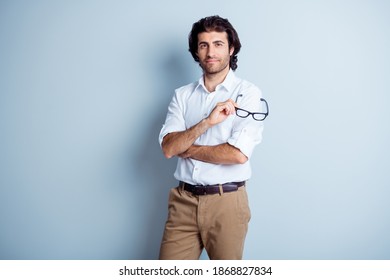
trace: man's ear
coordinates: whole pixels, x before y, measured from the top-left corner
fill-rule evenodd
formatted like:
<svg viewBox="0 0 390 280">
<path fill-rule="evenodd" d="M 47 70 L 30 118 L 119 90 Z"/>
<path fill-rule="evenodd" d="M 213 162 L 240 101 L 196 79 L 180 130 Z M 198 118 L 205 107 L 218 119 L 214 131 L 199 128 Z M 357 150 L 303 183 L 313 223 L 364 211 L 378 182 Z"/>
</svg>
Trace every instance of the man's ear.
<svg viewBox="0 0 390 280">
<path fill-rule="evenodd" d="M 234 47 L 231 47 L 229 53 L 230 51 L 230 57 L 232 55 L 234 51 Z"/>
</svg>

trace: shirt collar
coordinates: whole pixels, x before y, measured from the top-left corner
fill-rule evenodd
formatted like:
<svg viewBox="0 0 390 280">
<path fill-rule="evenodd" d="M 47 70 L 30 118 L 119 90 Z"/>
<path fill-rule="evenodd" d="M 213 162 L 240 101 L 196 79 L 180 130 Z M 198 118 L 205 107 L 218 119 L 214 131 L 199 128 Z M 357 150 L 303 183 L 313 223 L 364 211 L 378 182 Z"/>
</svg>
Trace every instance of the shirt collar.
<svg viewBox="0 0 390 280">
<path fill-rule="evenodd" d="M 222 83 L 218 85 L 216 89 L 223 87 L 228 91 L 230 91 L 234 89 L 234 83 L 236 79 L 236 77 L 232 69 L 230 69 L 225 79 Z M 200 85 L 201 86 L 207 91 L 207 90 L 204 83 L 204 76 L 200 77 L 200 78 L 196 87 L 197 89 Z"/>
</svg>

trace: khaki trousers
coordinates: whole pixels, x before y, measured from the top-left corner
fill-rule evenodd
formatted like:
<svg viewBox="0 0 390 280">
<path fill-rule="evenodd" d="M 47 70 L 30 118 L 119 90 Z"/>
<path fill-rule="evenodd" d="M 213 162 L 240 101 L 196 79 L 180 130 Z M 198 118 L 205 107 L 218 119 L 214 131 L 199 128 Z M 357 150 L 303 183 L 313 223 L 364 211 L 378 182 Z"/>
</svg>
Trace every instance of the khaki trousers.
<svg viewBox="0 0 390 280">
<path fill-rule="evenodd" d="M 242 259 L 244 243 L 250 217 L 250 212 L 247 194 L 245 186 L 239 188 L 237 192 L 232 192 L 209 195 L 195 195 L 182 189 L 182 187 L 178 187 L 171 189 L 169 197 L 168 211 L 169 211 L 161 245 L 159 259 L 164 260 L 188 260 L 199 259 L 199 258 L 204 247 L 210 259 L 215 260 L 232 259 L 230 260 Z"/>
</svg>

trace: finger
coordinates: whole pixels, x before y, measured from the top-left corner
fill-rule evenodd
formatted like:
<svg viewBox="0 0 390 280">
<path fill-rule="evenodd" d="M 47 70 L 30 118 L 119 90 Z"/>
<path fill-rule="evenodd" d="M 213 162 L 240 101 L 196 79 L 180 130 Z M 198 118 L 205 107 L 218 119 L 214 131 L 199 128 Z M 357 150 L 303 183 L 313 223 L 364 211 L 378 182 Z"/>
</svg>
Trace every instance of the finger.
<svg viewBox="0 0 390 280">
<path fill-rule="evenodd" d="M 228 102 L 227 105 L 228 111 L 227 109 L 228 114 L 233 114 L 235 112 L 235 108 L 233 102 Z"/>
<path fill-rule="evenodd" d="M 229 114 L 230 109 L 228 103 L 224 102 L 222 103 L 220 103 L 216 106 L 218 107 L 218 111 L 223 112 L 227 114 Z"/>
<path fill-rule="evenodd" d="M 238 107 L 238 104 L 231 99 L 228 99 L 227 102 L 232 105 L 232 113 L 236 112 L 235 111 L 235 108 Z"/>
</svg>

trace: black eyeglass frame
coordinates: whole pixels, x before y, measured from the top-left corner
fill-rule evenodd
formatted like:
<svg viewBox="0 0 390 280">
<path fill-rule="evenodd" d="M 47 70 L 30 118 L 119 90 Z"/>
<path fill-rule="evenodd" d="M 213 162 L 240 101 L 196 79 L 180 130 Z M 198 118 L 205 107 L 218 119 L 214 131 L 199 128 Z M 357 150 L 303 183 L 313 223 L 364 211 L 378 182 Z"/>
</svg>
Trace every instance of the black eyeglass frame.
<svg viewBox="0 0 390 280">
<path fill-rule="evenodd" d="M 267 101 L 263 98 L 259 98 L 261 99 L 259 100 L 264 102 L 266 107 L 266 111 L 265 113 L 261 112 L 251 112 L 238 107 L 235 107 L 236 113 L 237 116 L 241 118 L 246 118 L 250 115 L 252 115 L 252 118 L 256 121 L 264 121 L 268 115 L 269 113 L 269 107 Z M 236 104 L 238 99 L 238 98 L 242 96 L 242 94 L 239 94 L 236 99 Z M 239 112 L 244 112 L 244 114 L 239 115 Z"/>
</svg>

